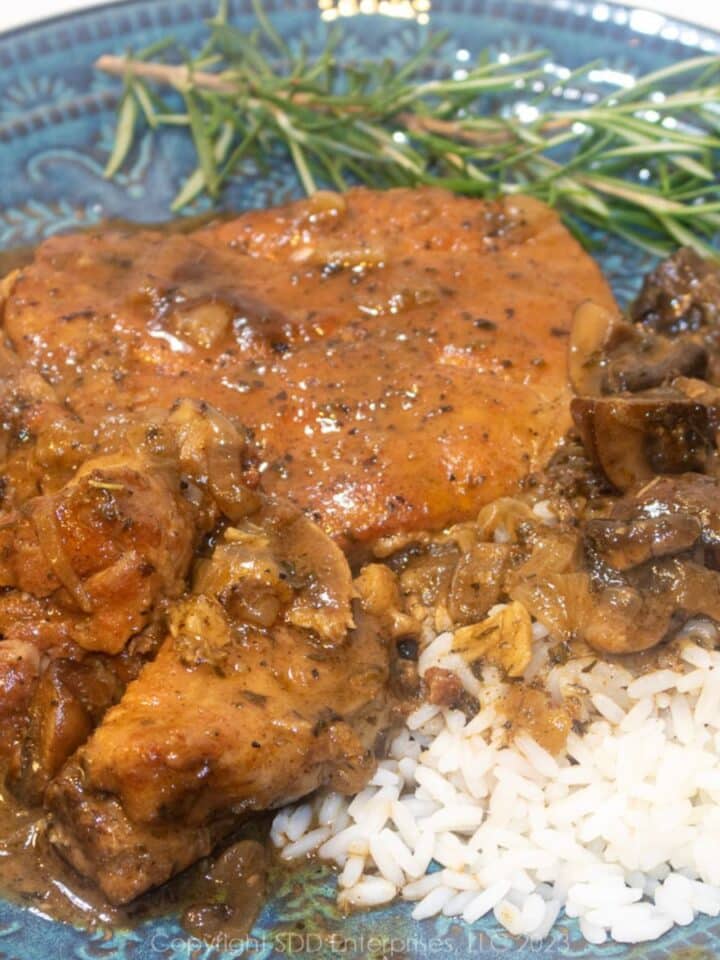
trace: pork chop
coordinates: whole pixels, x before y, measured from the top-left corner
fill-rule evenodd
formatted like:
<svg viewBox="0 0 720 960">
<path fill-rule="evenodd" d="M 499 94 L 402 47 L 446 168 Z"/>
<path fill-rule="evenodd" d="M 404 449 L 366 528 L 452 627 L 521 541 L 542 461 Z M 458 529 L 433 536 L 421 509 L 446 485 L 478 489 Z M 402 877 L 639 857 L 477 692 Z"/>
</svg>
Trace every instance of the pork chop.
<svg viewBox="0 0 720 960">
<path fill-rule="evenodd" d="M 583 299 L 614 306 L 603 277 L 547 207 L 527 197 L 487 204 L 432 189 L 377 192 L 360 189 L 252 213 L 184 235 L 109 231 L 50 239 L 39 248 L 33 262 L 5 283 L 4 344 L 0 352 L 4 514 L 0 519 L 0 621 L 16 624 L 0 651 L 3 739 L 17 744 L 17 781 L 28 798 L 43 793 L 55 819 L 55 842 L 118 903 L 132 898 L 200 856 L 244 814 L 297 798 L 323 782 L 356 791 L 372 770 L 372 748 L 391 707 L 392 632 L 352 599 L 350 568 L 339 547 L 362 556 L 377 536 L 444 526 L 473 516 L 483 504 L 511 492 L 546 458 L 569 424 L 565 353 L 572 312 Z"/>
<path fill-rule="evenodd" d="M 473 516 L 480 506 L 511 491 L 546 456 L 569 425 L 565 356 L 572 310 L 586 298 L 611 308 L 613 298 L 599 271 L 547 206 L 523 197 L 488 204 L 435 189 L 372 191 L 357 188 L 344 196 L 324 195 L 276 209 L 248 213 L 186 236 L 108 231 L 48 239 L 13 284 L 5 309 L 5 331 L 19 359 L 53 389 L 57 403 L 83 420 L 90 447 L 105 449 L 109 420 L 128 411 L 170 407 L 180 395 L 207 402 L 253 431 L 255 456 L 246 466 L 260 472 L 264 489 L 293 501 L 345 545 L 405 530 L 433 529 Z M 17 471 L 9 465 L 10 484 L 19 492 L 31 466 L 41 487 L 60 469 L 53 461 L 38 471 L 22 449 Z M 62 467 L 75 470 L 65 442 Z"/>
<path fill-rule="evenodd" d="M 112 903 L 125 903 L 205 854 L 247 814 L 297 799 L 325 783 L 346 794 L 362 789 L 375 766 L 375 739 L 387 724 L 390 706 L 391 636 L 356 602 L 351 616 L 352 585 L 345 556 L 320 529 L 291 508 L 269 502 L 238 527 L 230 527 L 212 555 L 197 568 L 192 595 L 173 607 L 169 635 L 159 652 L 49 788 L 46 802 L 53 813 L 52 840 L 80 871 L 96 880 Z"/>
</svg>

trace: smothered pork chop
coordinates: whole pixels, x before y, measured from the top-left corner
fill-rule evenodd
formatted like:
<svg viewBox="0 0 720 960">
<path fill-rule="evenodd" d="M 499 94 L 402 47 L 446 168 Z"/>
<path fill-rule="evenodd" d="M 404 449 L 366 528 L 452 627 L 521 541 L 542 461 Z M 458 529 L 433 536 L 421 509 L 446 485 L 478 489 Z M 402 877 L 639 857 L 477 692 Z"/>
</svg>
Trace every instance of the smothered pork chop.
<svg viewBox="0 0 720 960">
<path fill-rule="evenodd" d="M 49 239 L 31 264 L 5 280 L 2 404 L 3 512 L 0 530 L 0 718 L 10 786 L 27 804 L 47 804 L 52 837 L 67 858 L 117 902 L 128 901 L 207 852 L 251 811 L 282 805 L 326 783 L 347 794 L 360 789 L 373 771 L 376 739 L 413 686 L 412 660 L 403 644 L 418 626 L 402 606 L 394 572 L 378 565 L 367 566 L 353 585 L 350 565 L 369 555 L 374 539 L 439 528 L 474 517 L 483 505 L 511 492 L 550 455 L 570 424 L 565 350 L 573 311 L 587 298 L 612 311 L 613 299 L 600 273 L 546 206 L 521 197 L 488 205 L 435 190 L 374 192 L 360 189 L 245 215 L 186 235 L 108 231 Z"/>
<path fill-rule="evenodd" d="M 13 501 L 65 481 L 89 455 L 107 452 L 118 419 L 170 409 L 180 397 L 211 404 L 253 437 L 243 468 L 246 479 L 262 474 L 262 489 L 290 499 L 345 545 L 408 529 L 434 529 L 474 514 L 480 505 L 515 489 L 519 480 L 549 453 L 569 425 L 565 354 L 572 311 L 585 298 L 612 307 L 612 297 L 596 265 L 580 249 L 548 207 L 524 197 L 489 205 L 436 190 L 352 191 L 344 196 L 324 195 L 282 208 L 256 212 L 188 235 L 99 233 L 50 239 L 39 250 L 33 264 L 10 282 L 4 328 L 23 377 L 37 379 L 18 388 L 25 403 L 16 423 L 51 450 L 39 464 L 31 445 L 10 451 L 7 475 Z"/>
</svg>

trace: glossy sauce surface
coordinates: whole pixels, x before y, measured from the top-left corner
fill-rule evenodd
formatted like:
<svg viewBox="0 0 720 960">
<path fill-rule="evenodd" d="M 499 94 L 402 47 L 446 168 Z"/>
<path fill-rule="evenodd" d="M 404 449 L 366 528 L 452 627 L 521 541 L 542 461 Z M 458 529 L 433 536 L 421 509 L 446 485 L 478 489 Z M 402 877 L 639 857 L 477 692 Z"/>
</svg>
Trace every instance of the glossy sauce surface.
<svg viewBox="0 0 720 960">
<path fill-rule="evenodd" d="M 12 284 L 4 316 L 12 349 L 51 384 L 58 399 L 94 426 L 129 410 L 167 408 L 181 396 L 206 400 L 247 427 L 253 436 L 252 469 L 261 475 L 264 489 L 292 499 L 345 545 L 401 530 L 434 529 L 474 514 L 479 506 L 510 490 L 546 456 L 567 427 L 566 338 L 574 308 L 587 297 L 612 307 L 612 296 L 596 265 L 585 255 L 547 207 L 525 198 L 489 205 L 436 190 L 354 191 L 342 197 L 323 196 L 273 210 L 252 212 L 180 237 L 157 232 L 108 232 L 50 239 Z"/>
<path fill-rule="evenodd" d="M 6 789 L 0 791 L 0 868 L 3 895 L 51 919 L 92 929 L 130 927 L 151 917 L 178 913 L 184 929 L 191 935 L 210 940 L 222 930 L 226 936 L 246 936 L 280 871 L 286 874 L 293 866 L 277 862 L 266 839 L 268 823 L 264 817 L 245 826 L 238 839 L 214 860 L 205 858 L 173 880 L 124 907 L 115 907 L 108 903 L 95 884 L 83 878 L 56 853 L 47 839 L 43 810 L 23 807 Z"/>
</svg>

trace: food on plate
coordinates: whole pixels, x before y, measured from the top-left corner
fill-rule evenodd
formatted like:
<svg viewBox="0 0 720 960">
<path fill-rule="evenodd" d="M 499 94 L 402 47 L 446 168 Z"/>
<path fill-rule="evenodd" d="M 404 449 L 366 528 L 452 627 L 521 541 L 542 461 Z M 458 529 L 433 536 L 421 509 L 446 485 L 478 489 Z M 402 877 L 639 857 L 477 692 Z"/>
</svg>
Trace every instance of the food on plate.
<svg viewBox="0 0 720 960">
<path fill-rule="evenodd" d="M 490 914 L 512 934 L 541 941 L 564 910 L 590 944 L 647 942 L 701 915 L 720 916 L 720 872 L 715 852 L 720 841 L 720 573 L 718 569 L 717 379 L 714 373 L 719 266 L 682 249 L 648 277 L 627 321 L 597 305 L 585 303 L 577 311 L 569 343 L 569 370 L 575 387 L 587 393 L 571 402 L 585 447 L 573 431 L 520 495 L 484 506 L 474 522 L 453 525 L 441 533 L 391 538 L 375 546 L 397 577 L 407 608 L 421 622 L 418 667 L 423 686 L 419 704 L 396 732 L 369 786 L 350 801 L 331 790 L 276 815 L 270 836 L 287 861 L 314 853 L 338 866 L 338 900 L 348 910 L 403 898 L 417 921 L 440 915 L 473 923 Z M 658 356 L 693 356 L 693 371 L 668 363 L 658 376 Z M 602 403 L 613 404 L 614 417 L 597 422 Z M 643 347 L 624 351 L 629 340 Z"/>
<path fill-rule="evenodd" d="M 248 439 L 235 479 L 292 500 L 344 545 L 363 545 L 376 536 L 414 529 L 433 529 L 473 515 L 482 504 L 514 490 L 523 476 L 546 457 L 569 425 L 565 356 L 572 311 L 586 297 L 611 310 L 615 302 L 599 270 L 546 206 L 525 198 L 486 204 L 433 189 L 380 192 L 357 189 L 343 195 L 325 194 L 282 208 L 255 212 L 184 235 L 104 232 L 52 238 L 40 247 L 33 263 L 8 282 L 4 324 L 18 371 L 5 387 L 16 430 L 31 433 L 30 441 L 12 445 L 8 455 L 6 503 L 18 505 L 32 492 L 62 485 L 89 457 L 130 448 L 181 400 L 208 404 L 222 415 L 208 414 L 210 435 L 223 433 L 222 417 L 232 417 L 241 437 L 221 442 L 221 451 Z M 208 439 L 209 456 L 223 459 Z"/>
<path fill-rule="evenodd" d="M 718 714 L 713 705 L 720 606 L 716 344 L 718 267 L 684 249 L 650 275 L 629 317 L 623 318 L 599 270 L 547 206 L 525 196 L 485 203 L 431 188 L 330 194 L 200 227 L 187 234 L 109 229 L 48 240 L 3 283 L 3 511 L 0 523 L 0 720 L 8 789 L 26 807 L 43 809 L 43 837 L 114 905 L 126 904 L 228 843 L 210 883 L 247 860 L 257 905 L 263 855 L 236 831 L 253 814 L 317 796 L 276 816 L 270 835 L 286 860 L 314 851 L 340 865 L 340 903 L 352 907 L 410 898 L 418 920 L 442 910 L 472 921 L 492 909 L 509 930 L 538 938 L 549 931 L 562 904 L 581 917 L 586 938 L 647 939 L 682 921 L 667 905 L 681 875 L 689 885 L 683 916 L 720 909 L 717 872 L 698 844 L 697 827 L 717 831 Z M 665 736 L 653 742 L 658 769 L 687 749 L 707 755 L 689 780 L 674 840 L 641 857 L 642 832 L 624 846 L 604 821 L 589 828 L 574 791 L 587 788 L 594 807 L 625 787 L 615 764 L 623 735 L 648 734 L 645 722 Z M 651 781 L 638 789 L 655 824 L 670 822 Z M 632 829 L 626 804 L 611 823 Z M 511 861 L 514 834 L 528 860 Z M 593 885 L 612 874 L 610 893 Z M 443 868 L 425 876 L 432 858 Z"/>
<path fill-rule="evenodd" d="M 118 703 L 50 785 L 45 800 L 52 814 L 51 840 L 80 871 L 96 880 L 113 903 L 127 902 L 212 850 L 249 812 L 276 807 L 327 783 L 344 793 L 362 789 L 373 769 L 375 739 L 390 722 L 392 637 L 356 603 L 353 612 L 350 570 L 342 553 L 319 527 L 288 506 L 270 503 L 237 526 L 228 526 L 211 556 L 198 562 L 191 594 L 170 611 L 168 638 Z"/>
<path fill-rule="evenodd" d="M 52 239 L 41 246 L 32 262 L 5 280 L 5 448 L 2 543 L 5 747 L 12 790 L 27 803 L 44 803 L 52 814 L 51 837 L 71 863 L 97 880 L 112 901 L 126 902 L 207 852 L 247 811 L 276 806 L 330 781 L 356 791 L 372 771 L 372 743 L 389 722 L 394 639 L 417 626 L 376 566 L 365 567 L 354 589 L 344 546 L 357 564 L 374 540 L 466 519 L 542 464 L 569 424 L 564 352 L 573 311 L 588 293 L 609 310 L 614 301 L 597 268 L 544 205 L 523 198 L 488 205 L 435 190 L 378 193 L 361 189 L 249 214 L 184 235 L 110 231 Z M 368 615 L 352 600 L 357 590 L 371 598 Z"/>
</svg>

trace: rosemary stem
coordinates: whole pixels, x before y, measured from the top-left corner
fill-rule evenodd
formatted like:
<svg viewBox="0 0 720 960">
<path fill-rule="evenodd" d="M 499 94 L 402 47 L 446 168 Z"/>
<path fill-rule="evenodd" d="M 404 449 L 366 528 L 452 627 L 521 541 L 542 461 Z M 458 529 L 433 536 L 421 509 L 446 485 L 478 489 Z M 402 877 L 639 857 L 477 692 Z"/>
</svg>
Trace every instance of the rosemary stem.
<svg viewBox="0 0 720 960">
<path fill-rule="evenodd" d="M 155 63 L 107 54 L 101 56 L 95 63 L 96 69 L 114 76 L 125 77 L 134 77 L 173 87 L 181 91 L 191 87 L 225 95 L 238 94 L 238 85 L 217 74 L 203 71 L 194 71 L 186 65 L 171 65 Z M 510 142 L 513 138 L 511 131 L 482 131 L 458 122 L 402 111 L 392 116 L 394 120 L 411 133 L 435 133 L 454 138 L 471 145 L 484 146 Z M 300 105 L 313 106 L 321 112 L 328 112 L 328 106 L 317 103 L 311 95 L 299 91 L 291 96 L 292 101 Z M 563 130 L 573 122 L 573 118 L 555 117 L 542 124 L 542 131 Z M 274 96 L 283 99 L 288 96 L 281 91 L 275 91 Z M 359 112 L 358 107 L 348 106 L 348 111 Z"/>
<path fill-rule="evenodd" d="M 232 94 L 236 92 L 237 87 L 216 74 L 208 72 L 194 72 L 186 65 L 170 65 L 143 61 L 108 54 L 100 56 L 95 63 L 95 68 L 108 74 L 121 77 L 131 76 L 175 87 L 182 91 L 190 86 L 223 94 Z"/>
</svg>

